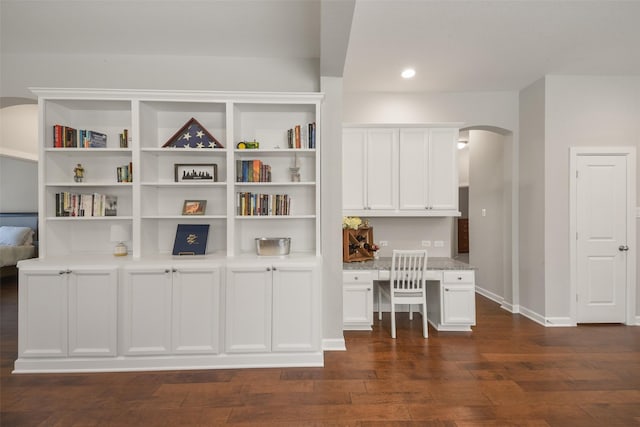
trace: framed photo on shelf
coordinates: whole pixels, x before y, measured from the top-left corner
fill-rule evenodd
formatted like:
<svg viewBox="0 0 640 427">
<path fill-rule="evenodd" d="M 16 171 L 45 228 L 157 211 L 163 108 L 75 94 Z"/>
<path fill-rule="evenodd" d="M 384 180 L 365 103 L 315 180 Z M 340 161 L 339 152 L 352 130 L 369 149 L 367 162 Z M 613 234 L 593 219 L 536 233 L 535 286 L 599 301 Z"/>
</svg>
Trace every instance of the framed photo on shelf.
<svg viewBox="0 0 640 427">
<path fill-rule="evenodd" d="M 182 215 L 204 215 L 205 213 L 207 200 L 185 200 L 183 206 Z"/>
<path fill-rule="evenodd" d="M 186 183 L 195 182 L 217 182 L 217 164 L 175 164 L 174 167 L 175 168 L 174 173 L 175 182 L 182 182 Z"/>
</svg>

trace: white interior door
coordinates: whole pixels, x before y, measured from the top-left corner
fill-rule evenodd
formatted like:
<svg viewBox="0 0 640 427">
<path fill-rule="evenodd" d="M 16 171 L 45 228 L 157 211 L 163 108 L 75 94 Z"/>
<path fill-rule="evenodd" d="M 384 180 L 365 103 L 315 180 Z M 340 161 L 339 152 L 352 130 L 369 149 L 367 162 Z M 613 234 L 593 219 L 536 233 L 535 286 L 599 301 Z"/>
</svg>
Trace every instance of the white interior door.
<svg viewBox="0 0 640 427">
<path fill-rule="evenodd" d="M 576 198 L 577 266 L 577 291 L 576 322 L 581 323 L 612 323 L 625 321 L 627 269 L 627 202 L 627 157 L 612 155 L 581 155 L 577 157 Z"/>
</svg>

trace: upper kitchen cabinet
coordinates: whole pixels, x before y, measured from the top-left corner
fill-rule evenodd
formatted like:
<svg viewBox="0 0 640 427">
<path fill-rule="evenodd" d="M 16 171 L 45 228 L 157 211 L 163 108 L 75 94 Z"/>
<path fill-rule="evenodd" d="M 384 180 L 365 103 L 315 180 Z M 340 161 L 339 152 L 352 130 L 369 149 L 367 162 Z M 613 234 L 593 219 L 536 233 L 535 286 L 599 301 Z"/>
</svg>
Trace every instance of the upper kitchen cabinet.
<svg viewBox="0 0 640 427">
<path fill-rule="evenodd" d="M 407 126 L 397 127 L 361 125 L 343 128 L 343 214 L 360 216 L 458 216 L 458 174 L 456 145 L 458 136 L 458 127 Z"/>
<path fill-rule="evenodd" d="M 410 211 L 425 212 L 431 215 L 456 216 L 458 208 L 458 192 L 457 145 L 458 130 L 450 128 L 408 128 L 400 129 L 399 150 L 399 210 L 404 211 Z"/>
<path fill-rule="evenodd" d="M 365 216 L 386 215 L 398 209 L 398 128 L 345 128 L 343 133 L 343 209 L 346 215 L 361 215 Z"/>
</svg>

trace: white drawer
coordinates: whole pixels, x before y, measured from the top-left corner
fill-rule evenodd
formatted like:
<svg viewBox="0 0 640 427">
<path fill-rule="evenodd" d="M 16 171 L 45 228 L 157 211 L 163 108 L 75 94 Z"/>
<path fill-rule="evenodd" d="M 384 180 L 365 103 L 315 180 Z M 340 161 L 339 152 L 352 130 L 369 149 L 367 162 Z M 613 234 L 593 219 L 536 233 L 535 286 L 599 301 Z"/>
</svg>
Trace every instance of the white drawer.
<svg viewBox="0 0 640 427">
<path fill-rule="evenodd" d="M 465 271 L 444 271 L 443 276 L 443 282 L 449 284 L 461 283 L 462 284 L 474 284 L 474 275 L 475 277 L 474 271 L 470 270 Z"/>
<path fill-rule="evenodd" d="M 372 283 L 373 277 L 371 271 L 343 271 L 343 283 Z"/>
</svg>

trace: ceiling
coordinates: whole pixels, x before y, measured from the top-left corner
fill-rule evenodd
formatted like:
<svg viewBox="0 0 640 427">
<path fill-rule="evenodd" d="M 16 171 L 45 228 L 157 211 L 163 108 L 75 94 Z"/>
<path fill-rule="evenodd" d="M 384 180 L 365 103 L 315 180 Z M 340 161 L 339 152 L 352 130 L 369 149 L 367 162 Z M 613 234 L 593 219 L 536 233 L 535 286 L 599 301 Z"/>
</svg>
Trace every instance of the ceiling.
<svg viewBox="0 0 640 427">
<path fill-rule="evenodd" d="M 344 74 L 344 87 L 351 91 L 508 91 L 521 89 L 547 74 L 640 75 L 640 1 L 569 1 L 565 0 L 543 1 L 442 1 L 388 1 L 360 0 L 356 4 Z M 407 66 L 415 67 L 417 74 L 412 80 L 400 79 L 400 71 Z"/>
<path fill-rule="evenodd" d="M 346 54 L 323 48 L 334 28 L 321 28 L 321 0 L 0 0 L 0 40 L 2 53 L 80 54 L 84 53 L 299 58 L 318 58 L 322 55 L 337 55 L 344 64 L 344 87 L 346 91 L 506 91 L 519 90 L 547 74 L 640 75 L 640 1 L 525 0 L 521 1 L 449 0 L 356 0 L 355 5 Z M 413 66 L 418 74 L 411 81 L 398 77 L 404 66 Z M 353 3 L 347 0 L 323 0 L 325 4 Z"/>
</svg>

